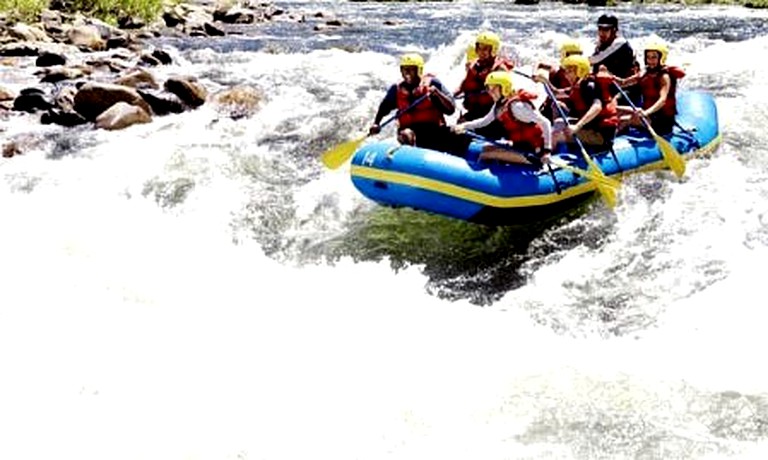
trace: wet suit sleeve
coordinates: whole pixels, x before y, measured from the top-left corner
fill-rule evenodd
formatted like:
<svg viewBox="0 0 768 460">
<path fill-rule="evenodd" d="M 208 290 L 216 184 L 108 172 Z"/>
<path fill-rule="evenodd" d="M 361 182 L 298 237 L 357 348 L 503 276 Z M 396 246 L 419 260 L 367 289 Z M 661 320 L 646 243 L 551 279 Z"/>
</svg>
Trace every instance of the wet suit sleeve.
<svg viewBox="0 0 768 460">
<path fill-rule="evenodd" d="M 430 96 L 433 103 L 435 103 L 441 110 L 444 114 L 449 115 L 453 114 L 455 111 L 455 101 L 452 95 L 442 83 L 436 78 L 432 78 L 429 85 L 437 89 L 438 93 Z"/>
<path fill-rule="evenodd" d="M 388 90 L 384 98 L 380 104 L 378 110 L 374 119 L 374 124 L 379 125 L 383 117 L 397 108 L 397 85 L 393 84 Z"/>
</svg>

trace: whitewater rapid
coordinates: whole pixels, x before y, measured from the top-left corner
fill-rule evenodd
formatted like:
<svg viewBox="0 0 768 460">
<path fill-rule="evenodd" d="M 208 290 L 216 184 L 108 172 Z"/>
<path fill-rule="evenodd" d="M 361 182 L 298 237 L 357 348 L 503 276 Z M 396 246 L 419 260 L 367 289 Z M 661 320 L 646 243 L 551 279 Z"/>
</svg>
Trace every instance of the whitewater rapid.
<svg viewBox="0 0 768 460">
<path fill-rule="evenodd" d="M 332 4 L 338 13 L 354 18 L 398 17 L 403 25 L 381 32 L 363 26 L 352 35 L 387 44 L 351 52 L 318 43 L 343 41 L 344 33 L 312 38 L 313 50 L 274 54 L 251 49 L 252 42 L 232 50 L 166 44 L 175 64 L 158 72 L 197 74 L 212 92 L 236 83 L 263 87 L 269 95 L 260 112 L 244 121 L 221 118 L 211 106 L 116 132 L 38 126 L 33 117 L 4 121 L 4 137 L 33 133 L 36 148 L 0 162 L 0 458 L 19 459 L 415 459 L 667 459 L 764 458 L 768 453 L 768 381 L 761 354 L 767 347 L 761 268 L 766 255 L 765 83 L 768 67 L 757 58 L 768 51 L 766 36 L 725 38 L 696 30 L 720 23 L 763 31 L 763 17 L 736 7 L 620 9 L 628 37 L 641 41 L 653 35 L 672 36 L 670 61 L 687 64 L 687 85 L 716 95 L 724 141 L 713 157 L 690 161 L 686 179 L 678 183 L 669 172 L 627 178 L 615 213 L 596 203 L 587 213 L 535 232 L 519 254 L 519 265 L 483 260 L 490 268 L 441 290 L 434 285 L 435 273 L 508 238 L 508 234 L 377 207 L 356 193 L 346 170 L 326 171 L 317 159 L 324 149 L 364 132 L 387 85 L 397 78 L 396 53 L 410 49 L 426 53 L 428 66 L 452 86 L 461 79 L 463 51 L 481 25 L 497 26 L 522 65 L 553 57 L 557 42 L 571 32 L 590 43 L 591 21 L 600 11 L 560 5 L 527 10 L 494 2 L 403 6 Z M 483 290 L 505 276 L 519 276 L 521 284 L 475 301 L 473 285 Z M 440 31 L 430 38 L 404 37 L 407 21 Z M 542 34 L 527 34 L 525 27 L 542 27 Z M 338 250 L 363 245 L 367 252 Z M 468 25 L 453 29 L 463 17 Z"/>
</svg>

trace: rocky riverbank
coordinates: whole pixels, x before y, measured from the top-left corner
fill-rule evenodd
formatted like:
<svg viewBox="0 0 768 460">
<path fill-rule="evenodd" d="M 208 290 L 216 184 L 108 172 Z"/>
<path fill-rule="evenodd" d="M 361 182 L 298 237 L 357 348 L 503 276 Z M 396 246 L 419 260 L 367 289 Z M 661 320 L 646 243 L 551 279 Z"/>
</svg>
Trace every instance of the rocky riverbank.
<svg viewBox="0 0 768 460">
<path fill-rule="evenodd" d="M 80 14 L 54 10 L 43 11 L 38 21 L 28 23 L 13 21 L 7 16 L 0 16 L 0 71 L 4 76 L 0 81 L 0 133 L 4 130 L 2 122 L 15 117 L 26 117 L 35 122 L 71 127 L 89 125 L 95 129 L 118 130 L 139 123 L 149 123 L 157 117 L 196 109 L 205 104 L 215 104 L 219 115 L 235 118 L 246 117 L 258 110 L 263 94 L 260 88 L 248 86 L 227 88 L 213 94 L 193 75 L 173 75 L 161 80 L 153 70 L 173 63 L 171 53 L 151 45 L 152 39 L 163 36 L 182 37 L 219 37 L 234 33 L 244 25 L 275 21 L 307 22 L 307 13 L 285 11 L 267 3 L 246 2 L 224 7 L 204 3 L 168 5 L 159 20 L 148 24 L 137 18 L 122 20 L 115 26 Z M 3 157 L 10 157 L 30 149 L 29 136 L 23 136 L 24 142 L 7 135 L 2 144 Z M 340 21 L 325 19 L 322 11 L 311 14 L 315 21 L 314 29 L 340 26 Z"/>
</svg>

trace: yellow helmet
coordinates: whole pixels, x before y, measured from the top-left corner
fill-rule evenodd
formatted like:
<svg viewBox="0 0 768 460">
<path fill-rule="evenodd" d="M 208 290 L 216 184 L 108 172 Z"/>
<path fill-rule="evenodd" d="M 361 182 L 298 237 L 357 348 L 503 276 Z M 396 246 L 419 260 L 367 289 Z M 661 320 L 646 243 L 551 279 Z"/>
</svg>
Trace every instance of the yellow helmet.
<svg viewBox="0 0 768 460">
<path fill-rule="evenodd" d="M 643 52 L 652 51 L 657 51 L 660 55 L 660 64 L 665 66 L 667 56 L 669 52 L 667 45 L 661 42 L 653 42 L 646 45 Z"/>
<path fill-rule="evenodd" d="M 466 59 L 467 63 L 468 63 L 477 59 L 477 54 L 475 48 L 475 44 L 473 43 L 467 47 L 466 54 Z"/>
<path fill-rule="evenodd" d="M 485 83 L 486 86 L 495 85 L 499 85 L 501 88 L 501 93 L 503 97 L 509 96 L 514 90 L 511 76 L 508 72 L 504 71 L 494 71 L 489 74 L 486 78 Z"/>
<path fill-rule="evenodd" d="M 579 42 L 573 39 L 569 39 L 560 45 L 560 55 L 561 59 L 562 59 L 572 54 L 582 54 L 583 52 L 582 48 Z"/>
<path fill-rule="evenodd" d="M 419 77 L 421 77 L 423 73 L 424 64 L 424 60 L 422 56 L 416 53 L 408 53 L 401 56 L 400 62 L 400 67 L 411 66 L 416 66 Z"/>
<path fill-rule="evenodd" d="M 561 66 L 565 68 L 570 67 L 576 67 L 576 76 L 580 79 L 586 77 L 590 72 L 591 66 L 587 57 L 582 55 L 575 54 L 566 57 L 561 60 Z"/>
<path fill-rule="evenodd" d="M 479 34 L 475 41 L 476 44 L 489 45 L 492 47 L 492 54 L 495 55 L 498 53 L 501 43 L 500 37 L 496 33 L 486 31 Z"/>
</svg>

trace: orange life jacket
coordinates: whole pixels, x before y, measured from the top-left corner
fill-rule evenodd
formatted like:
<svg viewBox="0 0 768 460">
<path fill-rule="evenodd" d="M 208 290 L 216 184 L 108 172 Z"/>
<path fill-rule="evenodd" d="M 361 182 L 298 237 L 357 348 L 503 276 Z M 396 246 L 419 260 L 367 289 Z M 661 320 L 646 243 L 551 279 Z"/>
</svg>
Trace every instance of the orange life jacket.
<svg viewBox="0 0 768 460">
<path fill-rule="evenodd" d="M 594 81 L 596 90 L 602 103 L 602 108 L 597 117 L 586 126 L 589 127 L 614 127 L 618 126 L 619 119 L 616 100 L 612 97 L 611 90 L 613 82 L 612 76 L 607 72 L 600 71 L 596 74 L 587 76 L 577 84 L 573 85 L 569 94 L 569 99 L 571 110 L 569 115 L 576 118 L 581 118 L 589 109 L 593 101 L 585 101 L 583 95 L 583 86 Z"/>
<path fill-rule="evenodd" d="M 496 118 L 503 127 L 509 140 L 524 149 L 529 146 L 535 153 L 544 146 L 543 131 L 537 123 L 519 121 L 512 113 L 512 104 L 521 101 L 527 103 L 533 108 L 535 107 L 532 101 L 536 99 L 537 95 L 523 90 L 519 90 L 506 98 L 501 104 L 501 108 L 497 113 Z"/>
<path fill-rule="evenodd" d="M 513 70 L 514 64 L 506 58 L 497 56 L 491 66 L 481 67 L 480 63 L 477 59 L 472 62 L 460 87 L 460 90 L 464 95 L 463 107 L 469 112 L 480 113 L 489 111 L 495 102 L 485 89 L 485 79 L 491 72 L 500 70 L 505 71 Z"/>
<path fill-rule="evenodd" d="M 663 75 L 667 73 L 670 77 L 670 86 L 667 98 L 661 109 L 657 112 L 666 116 L 673 117 L 677 114 L 676 105 L 676 93 L 677 81 L 685 76 L 684 70 L 678 67 L 670 66 L 661 66 L 658 70 L 650 71 L 646 71 L 642 76 L 639 82 L 642 96 L 642 106 L 645 110 L 655 104 L 659 100 L 662 83 Z"/>
<path fill-rule="evenodd" d="M 445 119 L 443 114 L 435 104 L 431 101 L 431 97 L 427 97 L 415 106 L 404 112 L 399 117 L 398 124 L 401 129 L 407 128 L 416 124 L 423 124 L 446 125 Z M 419 85 L 412 89 L 406 88 L 403 80 L 398 84 L 397 95 L 397 107 L 400 112 L 407 109 L 414 101 L 427 93 L 433 77 L 433 75 L 426 74 L 422 77 Z"/>
</svg>

